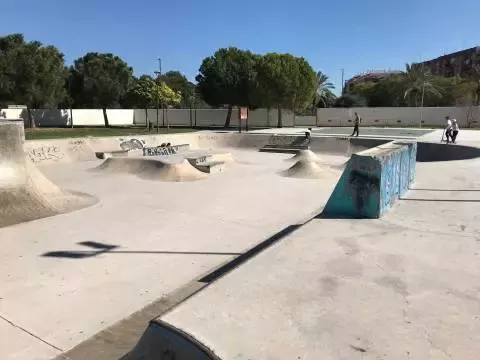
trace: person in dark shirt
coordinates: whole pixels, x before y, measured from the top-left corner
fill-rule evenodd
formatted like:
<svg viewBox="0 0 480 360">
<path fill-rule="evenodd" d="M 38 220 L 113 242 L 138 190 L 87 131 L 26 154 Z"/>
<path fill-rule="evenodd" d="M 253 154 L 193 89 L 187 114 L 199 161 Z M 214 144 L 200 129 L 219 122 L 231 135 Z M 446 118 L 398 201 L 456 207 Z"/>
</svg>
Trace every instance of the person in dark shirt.
<svg viewBox="0 0 480 360">
<path fill-rule="evenodd" d="M 354 128 L 353 132 L 351 136 L 353 137 L 356 133 L 357 138 L 359 135 L 359 128 L 361 121 L 361 119 L 357 112 L 355 112 L 354 127 Z"/>
</svg>

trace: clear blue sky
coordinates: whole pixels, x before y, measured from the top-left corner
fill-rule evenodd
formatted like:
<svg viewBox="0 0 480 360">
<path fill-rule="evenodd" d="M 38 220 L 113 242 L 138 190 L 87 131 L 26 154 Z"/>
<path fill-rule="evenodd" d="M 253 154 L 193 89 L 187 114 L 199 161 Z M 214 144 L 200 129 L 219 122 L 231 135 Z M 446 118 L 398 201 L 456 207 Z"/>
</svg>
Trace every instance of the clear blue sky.
<svg viewBox="0 0 480 360">
<path fill-rule="evenodd" d="M 419 61 L 480 44 L 479 22 L 480 0 L 452 0 L 348 0 L 340 1 L 302 0 L 177 0 L 84 0 L 80 1 L 62 0 L 1 0 L 0 35 L 16 32 L 24 33 L 27 40 L 36 40 L 57 46 L 65 55 L 67 64 L 89 51 L 110 52 L 120 56 L 134 68 L 136 75 L 156 71 L 158 56 L 163 59 L 163 71 L 179 70 L 193 80 L 203 58 L 210 55 L 219 47 L 234 46 L 260 53 L 271 52 L 287 52 L 307 58 L 315 70 L 320 70 L 327 74 L 339 88 L 341 83 L 341 68 L 345 68 L 345 78 L 373 69 L 403 69 L 406 62 Z"/>
</svg>

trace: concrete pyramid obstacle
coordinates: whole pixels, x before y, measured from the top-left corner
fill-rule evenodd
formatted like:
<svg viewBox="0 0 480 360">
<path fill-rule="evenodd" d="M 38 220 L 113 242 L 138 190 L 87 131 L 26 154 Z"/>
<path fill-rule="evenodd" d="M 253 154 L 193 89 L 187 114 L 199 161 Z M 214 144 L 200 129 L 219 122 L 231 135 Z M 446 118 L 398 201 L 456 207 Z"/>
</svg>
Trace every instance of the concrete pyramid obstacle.
<svg viewBox="0 0 480 360">
<path fill-rule="evenodd" d="M 285 177 L 297 178 L 308 179 L 317 179 L 332 175 L 332 171 L 330 168 L 321 166 L 315 161 L 306 159 L 302 159 L 297 161 L 293 166 L 286 170 L 281 173 Z"/>
<path fill-rule="evenodd" d="M 320 162 L 320 159 L 313 151 L 309 150 L 300 150 L 292 157 L 286 160 L 289 161 L 293 161 L 304 160 Z"/>
<path fill-rule="evenodd" d="M 96 198 L 86 194 L 74 193 L 61 189 L 49 180 L 26 158 L 23 146 L 25 140 L 23 122 L 11 121 L 0 121 L 0 227 L 2 227 L 77 210 L 92 205 L 97 202 Z"/>
<path fill-rule="evenodd" d="M 200 180 L 208 177 L 208 175 L 192 166 L 186 159 L 178 163 L 172 163 L 156 159 L 146 158 L 116 158 L 112 157 L 107 159 L 99 166 L 92 170 L 97 171 L 115 173 L 132 174 L 147 180 L 169 181 L 173 182 L 192 181 Z"/>
</svg>

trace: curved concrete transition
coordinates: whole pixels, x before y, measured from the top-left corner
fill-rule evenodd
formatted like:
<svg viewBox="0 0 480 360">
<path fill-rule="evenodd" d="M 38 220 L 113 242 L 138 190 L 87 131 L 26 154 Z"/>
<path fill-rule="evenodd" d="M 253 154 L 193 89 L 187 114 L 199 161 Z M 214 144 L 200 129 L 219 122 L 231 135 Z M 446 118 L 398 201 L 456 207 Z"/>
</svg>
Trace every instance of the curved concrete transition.
<svg viewBox="0 0 480 360">
<path fill-rule="evenodd" d="M 424 142 L 418 142 L 417 159 L 418 162 L 439 162 L 444 161 L 465 160 L 472 159 L 480 157 L 480 149 L 476 147 L 463 145 L 452 145 L 436 143 Z"/>
<path fill-rule="evenodd" d="M 120 360 L 161 359 L 190 360 L 222 360 L 213 351 L 190 335 L 158 319 L 151 321 L 148 327 L 137 344 L 132 351 Z"/>
<path fill-rule="evenodd" d="M 26 160 L 23 145 L 25 137 L 23 122 L 0 122 L 0 227 L 2 227 L 77 210 L 95 204 L 98 200 L 90 195 L 66 191 L 59 188 L 44 176 L 31 162 Z"/>
<path fill-rule="evenodd" d="M 146 180 L 154 180 L 174 182 L 193 181 L 204 179 L 209 176 L 205 173 L 200 171 L 190 164 L 188 160 L 183 160 L 177 163 L 172 163 L 155 159 L 141 158 L 109 158 L 100 165 L 92 170 L 97 171 L 116 173 L 132 174 Z"/>
</svg>

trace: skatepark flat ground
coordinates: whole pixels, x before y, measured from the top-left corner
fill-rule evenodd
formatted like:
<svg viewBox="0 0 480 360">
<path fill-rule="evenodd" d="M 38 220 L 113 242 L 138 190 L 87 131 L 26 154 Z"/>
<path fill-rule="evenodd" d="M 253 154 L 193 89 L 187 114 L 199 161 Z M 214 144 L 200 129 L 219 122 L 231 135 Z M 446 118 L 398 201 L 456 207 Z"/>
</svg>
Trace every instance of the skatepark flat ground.
<svg viewBox="0 0 480 360">
<path fill-rule="evenodd" d="M 412 190 L 384 217 L 378 220 L 359 220 L 314 218 L 268 249 L 163 316 L 158 320 L 190 334 L 222 359 L 300 359 L 305 360 L 372 359 L 438 360 L 449 359 L 478 360 L 480 348 L 480 159 L 417 164 L 417 177 Z"/>
<path fill-rule="evenodd" d="M 192 182 L 159 182 L 143 180 L 131 175 L 109 174 L 87 171 L 101 164 L 101 160 L 57 165 L 39 166 L 40 170 L 57 185 L 69 189 L 88 193 L 101 199 L 97 205 L 75 212 L 37 220 L 0 229 L 2 244 L 0 252 L 0 359 L 49 359 L 71 348 L 100 331 L 221 264 L 230 260 L 283 228 L 316 214 L 328 198 L 341 171 L 323 179 L 312 180 L 284 178 L 277 173 L 293 165 L 285 160 L 293 155 L 260 153 L 253 151 L 230 149 L 237 162 L 228 166 L 225 172 L 211 175 L 208 179 Z M 339 164 L 345 161 L 345 157 L 323 155 L 322 159 L 332 164 Z"/>
<path fill-rule="evenodd" d="M 384 127 L 360 127 L 360 137 L 373 137 L 380 138 L 403 139 L 414 139 L 436 131 L 434 129 L 422 128 L 406 128 Z M 353 130 L 353 126 L 341 127 L 312 127 L 312 136 L 337 136 L 341 137 L 350 136 Z M 296 127 L 294 128 L 288 128 L 255 130 L 252 132 L 261 133 L 293 134 L 303 135 L 307 128 L 305 127 Z"/>
</svg>

